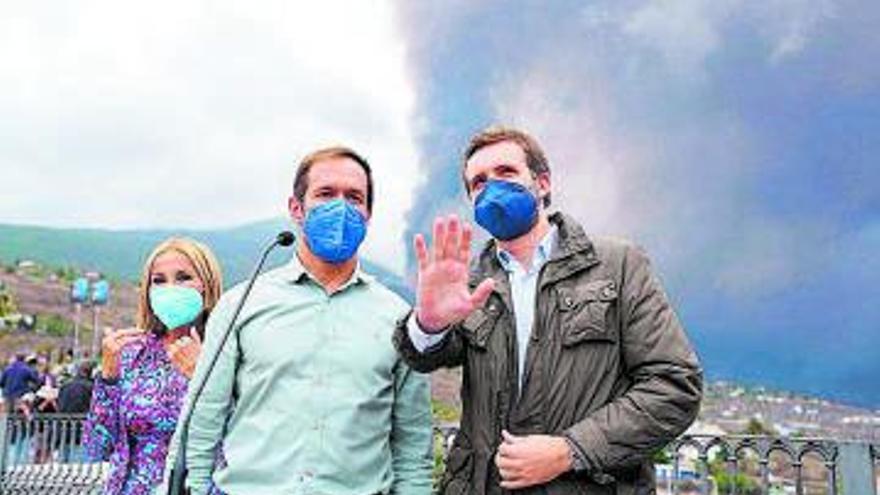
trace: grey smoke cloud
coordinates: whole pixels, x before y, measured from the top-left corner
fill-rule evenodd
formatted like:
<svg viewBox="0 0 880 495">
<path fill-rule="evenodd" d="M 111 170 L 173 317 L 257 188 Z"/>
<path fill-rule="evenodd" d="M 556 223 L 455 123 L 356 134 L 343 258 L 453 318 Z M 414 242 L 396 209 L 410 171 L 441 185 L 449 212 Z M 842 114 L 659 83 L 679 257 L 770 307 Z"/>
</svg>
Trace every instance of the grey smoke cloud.
<svg viewBox="0 0 880 495">
<path fill-rule="evenodd" d="M 761 81 L 748 81 L 748 71 L 783 71 L 812 57 L 827 59 L 818 45 L 830 31 L 845 29 L 840 18 L 853 7 L 831 2 L 782 1 L 764 2 L 686 0 L 645 2 L 595 2 L 585 7 L 558 1 L 543 9 L 532 3 L 485 2 L 463 9 L 405 5 L 398 7 L 411 43 L 410 60 L 421 80 L 423 119 L 429 120 L 441 104 L 455 105 L 456 98 L 483 99 L 485 107 L 465 109 L 477 114 L 473 128 L 453 131 L 437 120 L 423 140 L 448 141 L 444 133 L 465 136 L 482 124 L 498 121 L 524 127 L 538 136 L 552 160 L 557 204 L 585 222 L 594 232 L 629 236 L 650 244 L 668 272 L 678 273 L 696 257 L 715 260 L 713 287 L 732 296 L 747 289 L 762 292 L 799 281 L 800 263 L 788 246 L 821 242 L 834 234 L 834 225 L 803 225 L 774 217 L 759 183 L 774 166 L 774 137 L 761 132 L 737 107 L 736 95 L 723 95 L 717 80 L 741 69 L 739 84 L 758 92 Z M 767 260 L 765 270 L 737 271 L 738 258 L 724 254 L 729 250 Z M 463 144 L 463 138 L 440 161 L 428 162 L 433 171 L 445 170 Z M 443 82 L 472 83 L 461 93 L 443 93 Z M 448 191 L 433 184 L 424 191 L 430 198 L 449 198 Z M 470 46 L 474 52 L 452 58 L 448 52 Z M 471 78 L 450 76 L 443 71 L 480 74 Z M 849 84 L 842 78 L 829 85 L 838 91 Z M 808 80 L 804 92 L 826 90 Z M 878 36 L 871 35 L 866 46 L 878 46 Z M 744 55 L 738 45 L 752 43 Z M 796 73 L 787 83 L 799 84 Z M 844 62 L 837 56 L 833 66 Z"/>
<path fill-rule="evenodd" d="M 712 375 L 736 377 L 880 404 L 880 392 L 861 378 L 876 372 L 879 313 L 864 301 L 876 299 L 880 270 L 869 254 L 880 250 L 880 169 L 875 165 L 880 146 L 875 137 L 880 124 L 880 65 L 869 62 L 880 57 L 880 4 L 845 0 L 747 2 L 743 0 L 629 0 L 584 2 L 473 2 L 462 8 L 398 1 L 397 18 L 408 44 L 408 63 L 418 91 L 419 146 L 428 179 L 408 217 L 410 232 L 428 230 L 432 216 L 455 208 L 468 215 L 452 165 L 470 133 L 497 121 L 523 127 L 537 136 L 552 162 L 555 205 L 579 218 L 592 233 L 628 237 L 648 248 Z M 809 357 L 829 351 L 828 334 L 834 332 L 833 352 L 842 360 L 821 363 Z"/>
</svg>

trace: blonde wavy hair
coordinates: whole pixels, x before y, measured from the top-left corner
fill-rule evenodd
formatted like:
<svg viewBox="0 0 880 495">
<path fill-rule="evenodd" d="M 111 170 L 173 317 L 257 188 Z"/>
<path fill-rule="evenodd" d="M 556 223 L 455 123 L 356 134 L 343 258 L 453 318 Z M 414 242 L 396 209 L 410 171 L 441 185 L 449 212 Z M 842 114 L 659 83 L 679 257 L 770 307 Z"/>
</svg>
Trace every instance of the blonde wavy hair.
<svg viewBox="0 0 880 495">
<path fill-rule="evenodd" d="M 204 321 L 216 304 L 222 292 L 222 272 L 218 261 L 210 249 L 200 242 L 187 238 L 172 237 L 159 244 L 148 257 L 144 265 L 139 287 L 139 297 L 136 318 L 136 327 L 148 330 L 153 330 L 165 328 L 152 311 L 149 300 L 152 266 L 158 257 L 169 252 L 174 252 L 184 257 L 190 262 L 203 285 L 204 289 L 203 297 L 204 305 L 202 316 L 197 322 L 197 331 L 204 338 Z"/>
</svg>

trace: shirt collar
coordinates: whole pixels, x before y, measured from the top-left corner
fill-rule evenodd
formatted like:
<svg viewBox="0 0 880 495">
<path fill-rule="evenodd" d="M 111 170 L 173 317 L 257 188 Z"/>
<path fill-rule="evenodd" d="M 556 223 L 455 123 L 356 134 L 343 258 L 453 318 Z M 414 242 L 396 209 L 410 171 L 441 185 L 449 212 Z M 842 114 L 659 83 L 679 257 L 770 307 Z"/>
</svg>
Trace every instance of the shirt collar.
<svg viewBox="0 0 880 495">
<path fill-rule="evenodd" d="M 553 248 L 556 244 L 557 232 L 558 229 L 556 225 L 552 225 L 549 231 L 547 232 L 538 245 L 532 258 L 532 266 L 525 272 L 531 272 L 541 267 L 550 258 Z M 518 267 L 522 268 L 514 257 L 508 252 L 499 248 L 496 254 L 499 262 L 505 271 L 512 272 Z"/>
<path fill-rule="evenodd" d="M 315 277 L 311 275 L 308 271 L 302 264 L 298 257 L 295 253 L 288 263 L 282 267 L 282 275 L 284 279 L 292 283 L 297 284 L 302 283 L 307 280 L 316 281 Z M 360 283 L 368 283 L 374 280 L 372 276 L 363 271 L 361 263 L 359 259 L 351 278 L 340 287 L 340 291 L 352 285 Z"/>
</svg>

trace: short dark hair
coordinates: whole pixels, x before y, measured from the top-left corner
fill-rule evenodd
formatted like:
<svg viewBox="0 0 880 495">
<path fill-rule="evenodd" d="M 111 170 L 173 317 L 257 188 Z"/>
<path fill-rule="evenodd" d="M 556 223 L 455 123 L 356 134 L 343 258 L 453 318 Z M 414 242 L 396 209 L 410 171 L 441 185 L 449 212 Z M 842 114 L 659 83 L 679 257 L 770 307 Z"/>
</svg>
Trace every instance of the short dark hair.
<svg viewBox="0 0 880 495">
<path fill-rule="evenodd" d="M 367 180 L 367 196 L 366 201 L 367 211 L 371 213 L 373 204 L 374 192 L 374 185 L 370 166 L 366 159 L 350 148 L 343 146 L 333 146 L 314 151 L 303 158 L 299 164 L 296 172 L 293 187 L 293 195 L 300 203 L 304 202 L 306 192 L 308 188 L 308 175 L 311 168 L 316 162 L 332 158 L 348 158 L 359 164 L 365 172 Z"/>
<path fill-rule="evenodd" d="M 84 378 L 90 378 L 94 369 L 94 364 L 90 361 L 83 361 L 76 367 L 77 375 Z"/>
<path fill-rule="evenodd" d="M 536 140 L 530 135 L 524 131 L 499 125 L 495 125 L 484 129 L 472 136 L 463 154 L 462 167 L 462 177 L 466 190 L 469 190 L 465 174 L 467 162 L 477 151 L 487 146 L 506 141 L 514 142 L 523 150 L 526 156 L 526 163 L 533 176 L 537 177 L 541 174 L 550 174 L 549 164 L 544 152 Z M 545 207 L 551 204 L 550 193 L 542 199 Z"/>
</svg>

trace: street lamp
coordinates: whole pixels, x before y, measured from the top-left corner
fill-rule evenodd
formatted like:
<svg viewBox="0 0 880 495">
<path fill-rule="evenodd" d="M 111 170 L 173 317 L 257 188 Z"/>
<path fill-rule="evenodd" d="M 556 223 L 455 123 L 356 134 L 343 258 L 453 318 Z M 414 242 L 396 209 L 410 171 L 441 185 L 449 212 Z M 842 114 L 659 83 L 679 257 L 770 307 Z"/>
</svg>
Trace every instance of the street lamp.
<svg viewBox="0 0 880 495">
<path fill-rule="evenodd" d="M 89 281 L 84 277 L 79 277 L 72 283 L 70 294 L 70 299 L 74 306 L 75 311 L 74 330 L 74 360 L 77 360 L 79 356 L 79 339 L 82 305 L 88 301 L 89 285 Z"/>
<path fill-rule="evenodd" d="M 91 299 L 93 311 L 93 338 L 91 352 L 92 357 L 97 356 L 99 341 L 100 341 L 99 326 L 99 317 L 100 307 L 106 305 L 109 299 L 109 283 L 105 280 L 101 279 L 92 284 L 92 288 Z"/>
<path fill-rule="evenodd" d="M 91 305 L 93 312 L 93 336 L 91 348 L 91 355 L 96 357 L 100 340 L 99 325 L 100 308 L 108 303 L 110 289 L 109 284 L 105 279 L 94 280 L 101 275 L 90 273 L 85 277 L 81 277 L 75 280 L 71 287 L 70 298 L 75 310 L 74 333 L 74 360 L 78 360 L 81 356 L 80 349 L 80 338 L 81 316 L 83 305 Z M 90 278 L 95 281 L 90 282 Z"/>
</svg>

